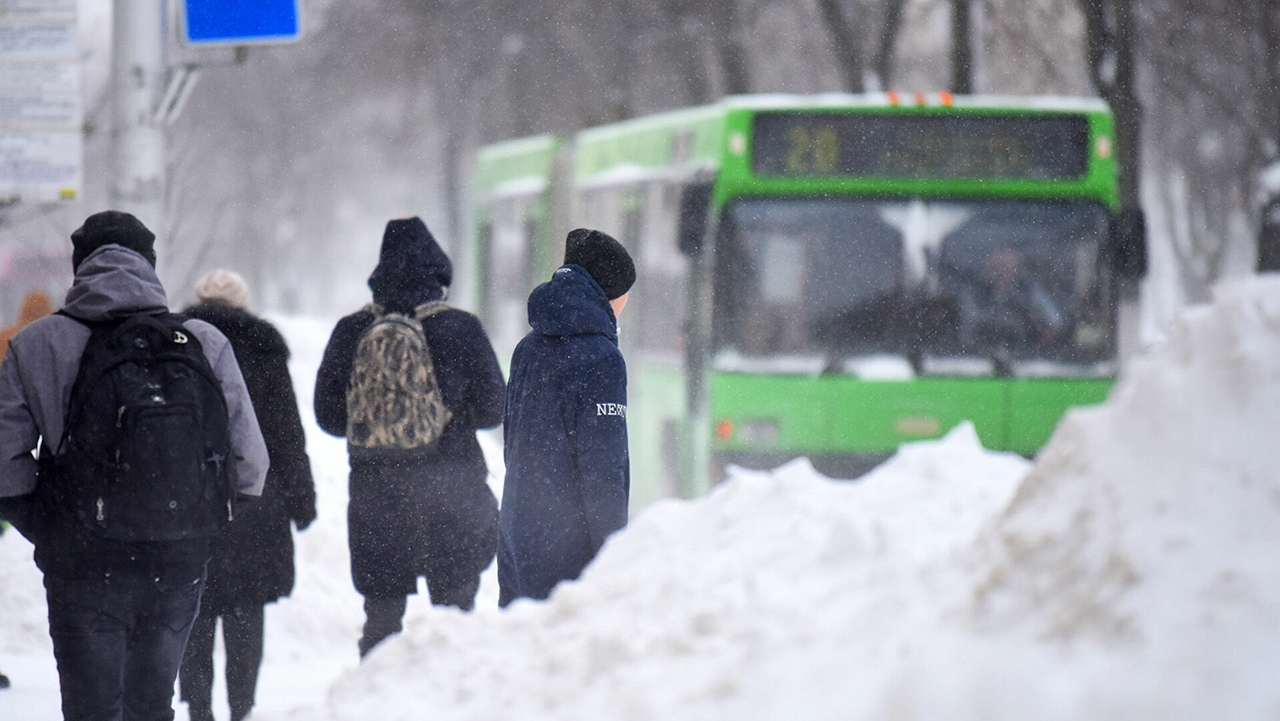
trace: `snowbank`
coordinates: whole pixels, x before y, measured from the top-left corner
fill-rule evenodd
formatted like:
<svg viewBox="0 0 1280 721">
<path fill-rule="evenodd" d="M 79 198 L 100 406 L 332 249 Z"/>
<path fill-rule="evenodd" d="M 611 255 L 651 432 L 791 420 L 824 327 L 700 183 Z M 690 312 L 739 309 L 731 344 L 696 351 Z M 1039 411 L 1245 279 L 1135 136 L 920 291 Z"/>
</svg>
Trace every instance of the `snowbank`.
<svg viewBox="0 0 1280 721">
<path fill-rule="evenodd" d="M 1264 278 L 1222 287 L 1214 304 L 1187 312 L 1164 344 L 1133 365 L 1107 405 L 1080 411 L 1065 420 L 1036 464 L 982 450 L 967 425 L 938 442 L 912 445 L 855 485 L 826 481 L 800 460 L 768 474 L 739 473 L 705 500 L 657 504 L 611 541 L 580 583 L 563 585 L 547 603 L 520 602 L 506 612 L 434 613 L 419 620 L 333 687 L 326 707 L 301 711 L 289 718 L 368 719 L 614 718 L 631 719 L 886 719 L 1275 718 L 1280 712 L 1280 557 L 1280 443 L 1280 279 Z"/>
<path fill-rule="evenodd" d="M 911 445 L 857 483 L 823 480 L 802 458 L 770 473 L 738 472 L 706 499 L 656 504 L 611 540 L 580 582 L 562 585 L 547 603 L 520 602 L 500 613 L 490 568 L 475 614 L 433 609 L 421 597 L 412 601 L 405 631 L 357 665 L 355 647 L 362 615 L 345 567 L 345 449 L 308 423 L 308 442 L 321 498 L 321 518 L 298 539 L 298 585 L 292 598 L 268 609 L 267 654 L 254 721 L 406 719 L 874 719 L 879 720 L 1280 719 L 1280 493 L 1280 278 L 1265 276 L 1220 288 L 1213 304 L 1188 311 L 1160 346 L 1132 365 L 1106 405 L 1071 414 L 1035 462 L 982 450 L 970 426 L 962 426 L 940 441 Z M 30 562 L 30 546 L 11 533 L 0 541 L 0 666 L 16 687 L 0 693 L 0 718 L 56 719 L 57 701 L 38 574 Z M 296 355 L 293 369 L 301 406 L 310 408 L 310 385 L 330 323 L 280 319 Z"/>
</svg>

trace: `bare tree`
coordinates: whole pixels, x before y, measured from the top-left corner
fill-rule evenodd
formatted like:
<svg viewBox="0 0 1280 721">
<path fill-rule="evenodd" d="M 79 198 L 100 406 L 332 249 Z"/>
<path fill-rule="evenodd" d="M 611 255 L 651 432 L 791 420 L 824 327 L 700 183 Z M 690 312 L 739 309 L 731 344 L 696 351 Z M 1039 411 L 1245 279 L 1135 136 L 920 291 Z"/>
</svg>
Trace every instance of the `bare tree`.
<svg viewBox="0 0 1280 721">
<path fill-rule="evenodd" d="M 840 0 L 818 0 L 818 5 L 823 24 L 829 35 L 844 88 L 848 92 L 859 93 L 864 90 L 864 63 L 861 40 L 852 20 L 846 16 L 846 10 Z"/>
<path fill-rule="evenodd" d="M 1145 125 L 1151 179 L 1159 178 L 1159 186 L 1145 196 L 1157 199 L 1176 266 L 1175 270 L 1181 294 L 1192 302 L 1207 299 L 1210 287 L 1224 275 L 1245 272 L 1252 268 L 1253 241 L 1253 183 L 1259 167 L 1276 157 L 1280 114 L 1280 84 L 1277 73 L 1280 10 L 1271 0 L 1147 0 L 1134 15 L 1144 41 L 1141 57 L 1148 75 L 1143 89 L 1151 95 L 1151 105 L 1170 110 L 1152 115 Z"/>
<path fill-rule="evenodd" d="M 728 95 L 749 93 L 751 89 L 751 79 L 747 46 L 747 17 L 751 9 L 738 0 L 709 0 L 704 3 L 710 35 L 709 39 L 717 58 L 723 84 L 723 93 Z"/>
<path fill-rule="evenodd" d="M 1093 84 L 1103 98 L 1108 101 L 1115 115 L 1122 205 L 1131 208 L 1139 207 L 1140 188 L 1142 108 L 1138 98 L 1135 80 L 1135 56 L 1136 30 L 1132 0 L 1079 0 L 1086 20 L 1087 59 Z"/>
<path fill-rule="evenodd" d="M 1257 88 L 1260 96 L 1262 151 L 1262 157 L 1273 159 L 1280 155 L 1280 3 L 1248 2 L 1249 25 L 1258 29 L 1258 36 L 1255 45 L 1261 58 L 1257 80 L 1250 85 Z"/>
<path fill-rule="evenodd" d="M 973 41 L 973 29 L 971 0 L 951 0 L 952 77 L 951 90 L 960 94 L 968 94 L 974 92 Z"/>
<path fill-rule="evenodd" d="M 903 11 L 907 0 L 886 0 L 884 4 L 884 17 L 878 39 L 876 51 L 872 66 L 878 82 L 881 88 L 888 88 L 892 84 L 894 65 L 894 55 L 902 28 Z"/>
</svg>

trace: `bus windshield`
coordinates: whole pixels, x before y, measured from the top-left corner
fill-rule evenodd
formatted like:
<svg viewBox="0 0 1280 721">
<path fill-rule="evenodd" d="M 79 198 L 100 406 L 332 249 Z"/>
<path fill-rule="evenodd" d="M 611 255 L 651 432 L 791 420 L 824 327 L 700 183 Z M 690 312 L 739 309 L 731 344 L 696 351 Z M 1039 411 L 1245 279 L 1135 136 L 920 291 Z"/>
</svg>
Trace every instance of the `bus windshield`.
<svg viewBox="0 0 1280 721">
<path fill-rule="evenodd" d="M 1100 204 L 1078 201 L 957 201 L 757 198 L 736 200 L 726 208 L 715 250 L 715 309 L 713 339 L 718 365 L 755 365 L 791 358 L 820 359 L 823 370 L 857 373 L 874 358 L 917 374 L 1080 375 L 1083 365 L 1108 374 L 1114 353 L 1114 322 L 1100 259 L 1109 216 Z"/>
</svg>

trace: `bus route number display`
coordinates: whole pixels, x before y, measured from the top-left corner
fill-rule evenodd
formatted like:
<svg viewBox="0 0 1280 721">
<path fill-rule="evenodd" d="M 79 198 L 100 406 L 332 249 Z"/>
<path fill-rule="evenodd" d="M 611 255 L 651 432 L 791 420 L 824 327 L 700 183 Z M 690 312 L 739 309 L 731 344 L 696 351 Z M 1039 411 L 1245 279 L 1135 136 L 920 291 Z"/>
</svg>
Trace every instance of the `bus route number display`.
<svg viewBox="0 0 1280 721">
<path fill-rule="evenodd" d="M 1085 116 L 923 115 L 800 113 L 759 113 L 753 121 L 752 168 L 757 176 L 848 176 L 884 178 L 989 179 L 1059 180 L 1081 178 L 1088 168 L 1089 126 Z"/>
</svg>

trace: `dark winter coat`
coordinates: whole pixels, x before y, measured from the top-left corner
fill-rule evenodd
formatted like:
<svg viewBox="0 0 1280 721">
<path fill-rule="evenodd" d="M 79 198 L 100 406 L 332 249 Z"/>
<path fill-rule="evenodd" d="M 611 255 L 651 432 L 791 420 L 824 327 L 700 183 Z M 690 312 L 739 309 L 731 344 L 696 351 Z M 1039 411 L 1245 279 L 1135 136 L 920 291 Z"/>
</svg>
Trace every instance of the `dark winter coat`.
<svg viewBox="0 0 1280 721">
<path fill-rule="evenodd" d="M 37 462 L 32 453 L 43 439 L 62 439 L 69 397 L 90 332 L 88 327 L 68 317 L 53 315 L 36 320 L 15 335 L 0 369 L 0 497 L 31 498 L 38 492 Z M 54 513 L 28 532 L 19 522 L 13 525 L 34 541 L 36 562 L 45 573 L 66 578 L 91 577 L 108 571 L 117 579 L 128 576 L 148 579 L 168 575 L 178 579 L 193 578 L 202 573 L 209 553 L 207 538 L 166 543 L 122 542 L 99 538 L 67 513 Z M 74 317 L 92 321 L 111 320 L 135 314 L 163 312 L 167 307 L 166 294 L 152 266 L 138 253 L 114 244 L 96 249 L 76 270 L 74 282 L 65 299 L 64 310 Z M 232 487 L 238 494 L 255 497 L 261 494 L 269 458 L 234 352 L 223 334 L 207 323 L 192 319 L 183 323 L 199 340 L 227 399 L 233 453 L 230 466 Z"/>
<path fill-rule="evenodd" d="M 422 321 L 443 401 L 453 415 L 436 445 L 437 452 L 427 459 L 414 451 L 370 457 L 355 450 L 350 459 L 348 524 L 353 579 L 357 590 L 366 597 L 389 598 L 416 593 L 417 577 L 473 579 L 492 561 L 497 541 L 497 501 L 487 484 L 487 469 L 475 432 L 500 423 L 505 383 L 494 350 L 478 318 L 460 309 L 446 309 Z M 389 310 L 410 311 L 419 304 L 441 298 L 450 276 L 448 259 L 429 236 L 417 239 L 408 252 L 400 253 L 384 239 L 383 258 L 369 280 L 374 302 Z M 347 431 L 346 395 L 358 339 L 376 317 L 367 309 L 341 318 L 331 335 L 317 375 L 314 402 L 317 423 L 325 432 L 342 437 Z"/>
<path fill-rule="evenodd" d="M 305 445 L 305 438 L 292 380 L 287 365 L 290 353 L 282 335 L 270 323 L 242 310 L 221 304 L 207 303 L 187 308 L 185 314 L 216 326 L 230 341 L 244 378 L 267 446 L 270 464 L 261 500 L 238 513 L 233 523 L 214 539 L 206 589 L 202 602 L 202 612 L 223 615 L 237 606 L 261 605 L 290 594 L 295 581 L 294 548 L 290 520 L 302 528 L 315 519 L 315 489 Z"/>
<path fill-rule="evenodd" d="M 582 267 L 568 264 L 532 292 L 527 306 L 532 329 L 513 353 L 504 422 L 506 473 L 500 517 L 499 572 L 503 605 L 518 597 L 546 598 L 560 580 L 576 579 L 610 534 L 626 525 L 628 515 L 629 467 L 626 422 L 626 366 L 617 345 L 616 320 L 603 290 Z"/>
</svg>

